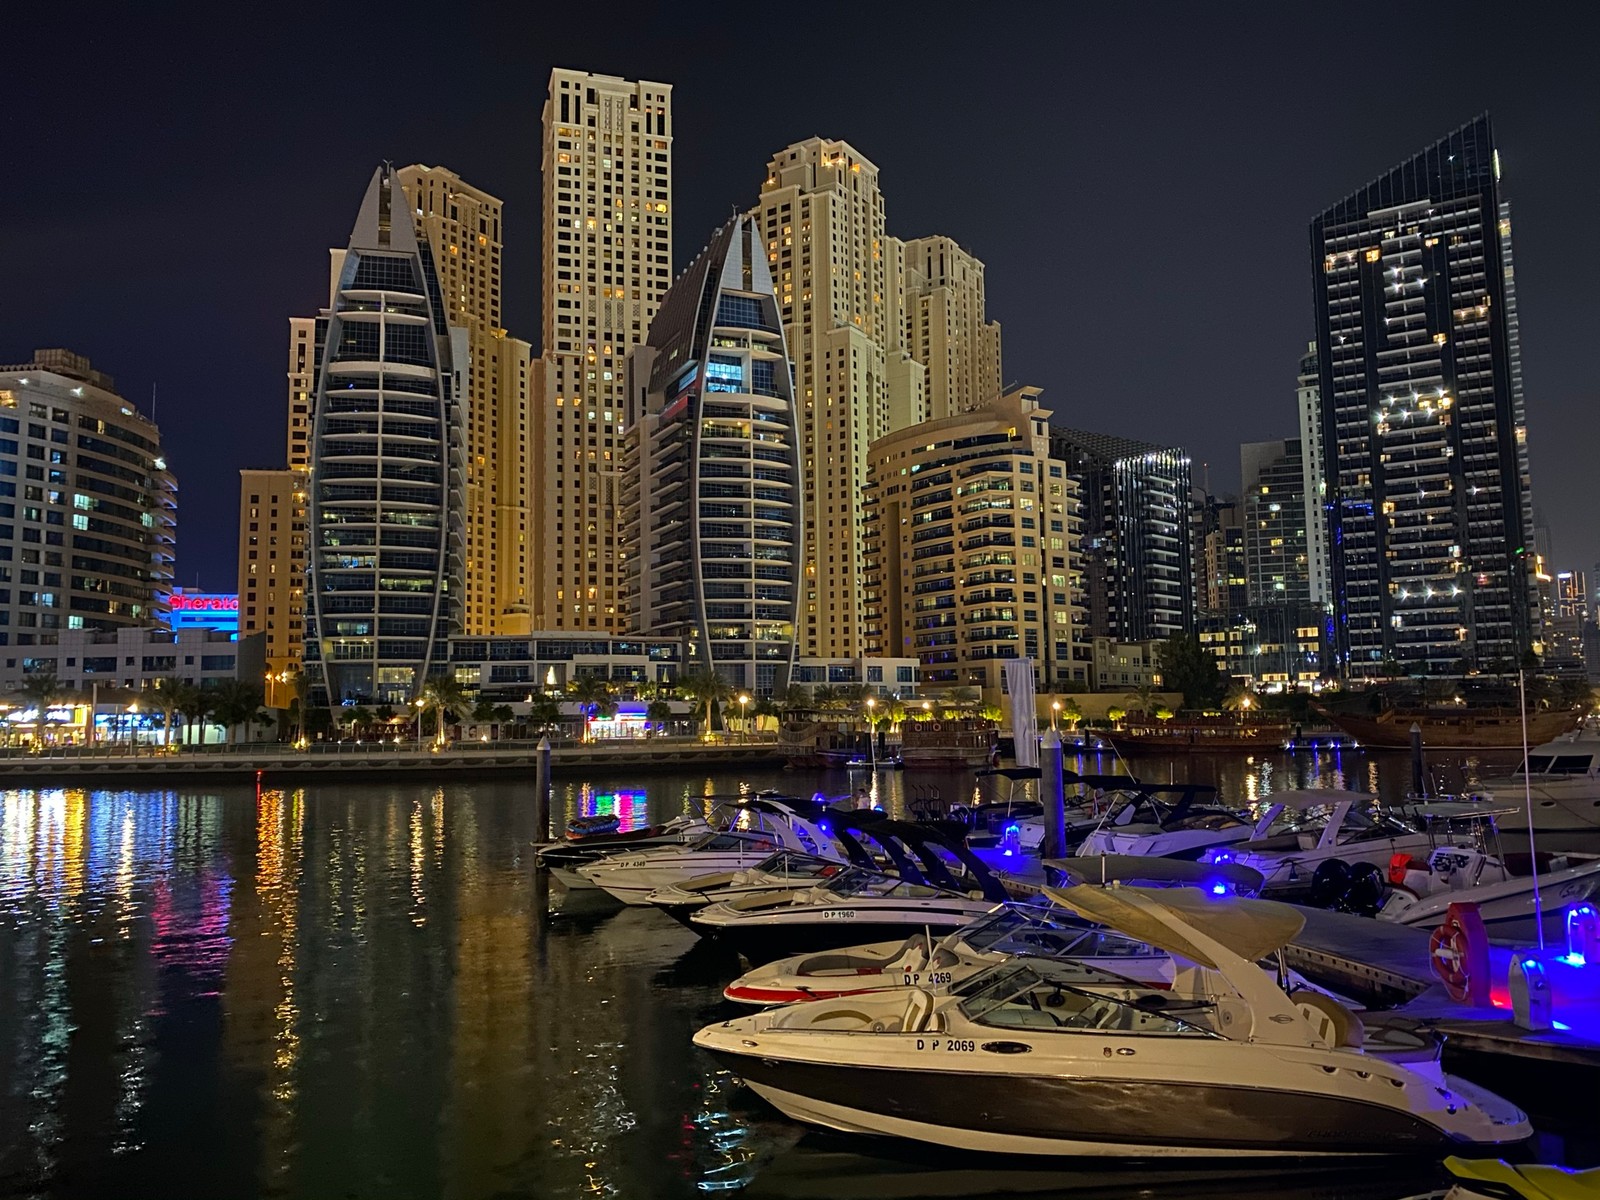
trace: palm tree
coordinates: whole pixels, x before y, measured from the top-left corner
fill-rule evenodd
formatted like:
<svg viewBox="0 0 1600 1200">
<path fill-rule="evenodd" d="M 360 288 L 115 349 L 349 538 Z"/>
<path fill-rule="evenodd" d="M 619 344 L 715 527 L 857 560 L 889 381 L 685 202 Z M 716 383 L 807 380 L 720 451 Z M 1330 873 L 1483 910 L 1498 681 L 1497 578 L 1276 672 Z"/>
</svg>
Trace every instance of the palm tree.
<svg viewBox="0 0 1600 1200">
<path fill-rule="evenodd" d="M 436 744 L 442 747 L 446 742 L 446 732 L 447 718 L 456 719 L 467 707 L 467 698 L 461 685 L 453 676 L 437 675 L 428 677 L 422 689 L 423 711 L 434 709 L 437 722 Z"/>
<path fill-rule="evenodd" d="M 178 714 L 185 689 L 188 685 L 179 677 L 174 676 L 157 679 L 153 690 L 148 693 L 148 703 L 163 715 L 163 745 L 170 746 L 174 715 Z"/>
<path fill-rule="evenodd" d="M 359 705 L 347 711 L 346 722 L 351 728 L 354 735 L 359 739 L 362 735 L 372 724 L 374 720 L 374 714 L 370 709 Z"/>
<path fill-rule="evenodd" d="M 835 707 L 838 701 L 838 691 L 834 686 L 826 684 L 819 684 L 812 690 L 811 697 L 812 706 L 818 710 L 827 710 Z"/>
<path fill-rule="evenodd" d="M 255 721 L 262 708 L 265 699 L 262 687 L 236 680 L 227 680 L 212 690 L 208 698 L 209 706 L 219 722 L 227 728 L 227 743 L 234 743 L 237 728 Z M 364 719 L 370 721 L 370 712 L 356 710 L 364 714 Z"/>
<path fill-rule="evenodd" d="M 805 685 L 791 683 L 783 693 L 780 702 L 783 710 L 790 712 L 797 712 L 809 710 L 813 707 L 813 700 L 810 690 Z"/>
<path fill-rule="evenodd" d="M 529 709 L 528 722 L 533 731 L 541 732 L 560 723 L 563 715 L 559 701 L 553 697 L 540 693 L 534 693 L 529 700 Z"/>
<path fill-rule="evenodd" d="M 656 726 L 658 730 L 664 729 L 673 716 L 671 705 L 664 699 L 654 699 L 648 704 L 645 715 L 648 722 Z"/>
<path fill-rule="evenodd" d="M 37 710 L 36 730 L 42 729 L 46 722 L 46 715 L 49 708 L 64 697 L 66 693 L 53 671 L 29 673 L 16 690 L 25 700 L 28 706 Z"/>
<path fill-rule="evenodd" d="M 680 690 L 696 702 L 705 704 L 706 718 L 705 734 L 708 740 L 711 734 L 713 707 L 735 694 L 732 685 L 712 668 L 703 665 L 679 683 Z"/>
<path fill-rule="evenodd" d="M 1123 697 L 1125 703 L 1148 718 L 1154 715 L 1157 707 L 1161 701 L 1161 692 L 1152 682 L 1145 680 Z"/>
<path fill-rule="evenodd" d="M 1229 690 L 1223 701 L 1223 709 L 1239 714 L 1241 718 L 1249 712 L 1257 704 L 1253 691 L 1248 687 L 1242 684 L 1237 684 Z"/>
<path fill-rule="evenodd" d="M 212 714 L 214 707 L 212 692 L 185 681 L 178 693 L 176 706 L 177 711 L 184 719 L 185 732 L 183 741 L 187 742 L 191 740 L 191 730 L 196 723 L 201 723 L 202 727 L 200 733 L 202 744 L 204 737 L 204 721 Z"/>
</svg>

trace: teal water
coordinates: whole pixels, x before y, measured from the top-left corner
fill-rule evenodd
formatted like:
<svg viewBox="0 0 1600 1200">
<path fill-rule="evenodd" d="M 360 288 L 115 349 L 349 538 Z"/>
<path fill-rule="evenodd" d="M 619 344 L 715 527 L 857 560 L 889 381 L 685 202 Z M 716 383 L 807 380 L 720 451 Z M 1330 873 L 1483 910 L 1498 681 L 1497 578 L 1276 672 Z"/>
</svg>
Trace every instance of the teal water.
<svg viewBox="0 0 1600 1200">
<path fill-rule="evenodd" d="M 1100 1168 L 940 1154 L 918 1147 L 809 1135 L 752 1098 L 688 1043 L 694 1029 L 726 1014 L 719 993 L 738 963 L 666 918 L 566 893 L 533 871 L 531 784 L 417 782 L 256 791 L 252 789 L 0 791 L 0 1197 L 688 1197 L 721 1190 L 754 1197 L 1071 1196 L 1402 1197 L 1431 1185 L 1433 1166 L 1354 1173 Z M 773 773 L 701 778 L 669 776 L 557 781 L 560 815 L 622 805 L 631 820 L 689 810 L 756 787 L 848 794 L 850 777 Z M 1230 800 L 1287 786 L 1348 781 L 1403 793 L 1408 764 L 1346 760 L 1193 761 L 1186 773 L 1213 775 Z M 893 810 L 920 794 L 969 799 L 993 794 L 968 775 L 880 774 L 875 798 Z M 1164 764 L 1137 763 L 1140 773 L 1156 778 Z"/>
</svg>

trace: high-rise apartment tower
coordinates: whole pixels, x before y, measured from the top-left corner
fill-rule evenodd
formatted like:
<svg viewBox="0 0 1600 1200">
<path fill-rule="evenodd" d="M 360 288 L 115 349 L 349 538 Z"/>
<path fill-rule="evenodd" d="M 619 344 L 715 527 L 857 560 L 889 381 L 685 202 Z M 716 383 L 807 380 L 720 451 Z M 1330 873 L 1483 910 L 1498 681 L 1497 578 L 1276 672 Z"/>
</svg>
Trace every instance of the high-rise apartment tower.
<svg viewBox="0 0 1600 1200">
<path fill-rule="evenodd" d="M 1537 632 L 1537 605 L 1531 571 L 1532 518 L 1509 215 L 1489 118 L 1484 114 L 1321 213 L 1311 225 L 1318 386 L 1327 474 L 1335 669 L 1356 678 L 1394 673 L 1451 674 L 1520 660 Z"/>
<path fill-rule="evenodd" d="M 802 499 L 799 434 L 789 362 L 761 230 L 751 217 L 731 219 L 668 292 L 645 346 L 633 351 L 622 493 L 624 543 L 628 551 L 626 605 L 636 632 L 684 638 L 690 670 L 711 666 L 736 689 L 767 697 L 787 685 L 794 658 L 796 609 L 800 586 Z"/>
<path fill-rule="evenodd" d="M 538 548 L 532 623 L 538 629 L 622 631 L 627 626 L 621 603 L 624 563 L 620 540 L 619 489 L 628 354 L 643 342 L 672 278 L 672 126 L 670 85 L 557 69 L 552 72 L 543 113 L 543 365 L 533 391 L 534 460 L 540 485 L 533 499 L 532 534 Z"/>
</svg>

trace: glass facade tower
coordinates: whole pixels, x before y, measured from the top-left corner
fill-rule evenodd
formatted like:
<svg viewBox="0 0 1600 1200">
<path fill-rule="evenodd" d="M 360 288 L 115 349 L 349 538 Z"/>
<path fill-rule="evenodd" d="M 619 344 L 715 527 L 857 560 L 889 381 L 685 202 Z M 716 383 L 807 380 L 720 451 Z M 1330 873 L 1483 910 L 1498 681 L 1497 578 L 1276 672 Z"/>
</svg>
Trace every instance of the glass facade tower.
<svg viewBox="0 0 1600 1200">
<path fill-rule="evenodd" d="M 1321 214 L 1311 225 L 1318 389 L 1328 492 L 1327 507 L 1335 672 L 1358 678 L 1406 673 L 1448 675 L 1519 660 L 1536 633 L 1530 564 L 1531 506 L 1510 230 L 1488 115 L 1462 127 Z"/>
<path fill-rule="evenodd" d="M 327 317 L 313 400 L 306 659 L 315 697 L 334 705 L 350 702 L 406 703 L 416 696 L 456 624 L 464 549 L 464 437 L 468 357 L 464 330 L 448 328 L 430 248 L 417 234 L 410 206 L 391 167 L 385 165 L 374 174 L 338 273 Z"/>
<path fill-rule="evenodd" d="M 753 218 L 737 217 L 726 224 L 667 294 L 645 345 L 631 355 L 622 490 L 622 519 L 627 568 L 624 602 L 634 630 L 686 639 L 689 671 L 709 664 L 733 686 L 763 697 L 787 685 L 794 658 L 802 531 L 798 425 L 790 363 L 762 236 Z"/>
</svg>

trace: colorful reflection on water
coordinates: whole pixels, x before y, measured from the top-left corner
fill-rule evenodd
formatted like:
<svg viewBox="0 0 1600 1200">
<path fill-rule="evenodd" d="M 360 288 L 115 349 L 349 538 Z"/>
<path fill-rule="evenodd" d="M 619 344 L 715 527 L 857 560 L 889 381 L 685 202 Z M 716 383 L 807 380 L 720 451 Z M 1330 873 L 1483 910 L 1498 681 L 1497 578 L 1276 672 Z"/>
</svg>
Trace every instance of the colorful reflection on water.
<svg viewBox="0 0 1600 1200">
<path fill-rule="evenodd" d="M 956 1158 L 801 1135 L 691 1048 L 690 1033 L 725 1012 L 719 993 L 738 963 L 668 919 L 564 891 L 533 872 L 531 784 L 434 783 L 274 790 L 0 791 L 0 1195 L 677 1197 L 744 1189 L 752 1196 L 987 1195 L 1289 1195 L 1280 1172 L 1261 1178 L 1121 1174 Z M 846 797 L 865 785 L 865 798 L 899 814 L 918 798 L 997 798 L 1004 782 L 889 771 L 873 777 L 770 772 L 711 778 L 673 776 L 557 782 L 558 815 L 614 814 L 626 829 L 687 811 L 712 815 L 730 799 L 762 789 Z M 1286 787 L 1359 783 L 1396 796 L 1406 789 L 1408 767 L 1334 758 L 1132 764 L 1146 777 L 1182 779 L 1204 769 L 1226 799 L 1249 800 Z M 1324 1187 L 1318 1195 L 1387 1197 L 1407 1194 L 1392 1177 Z"/>
</svg>

